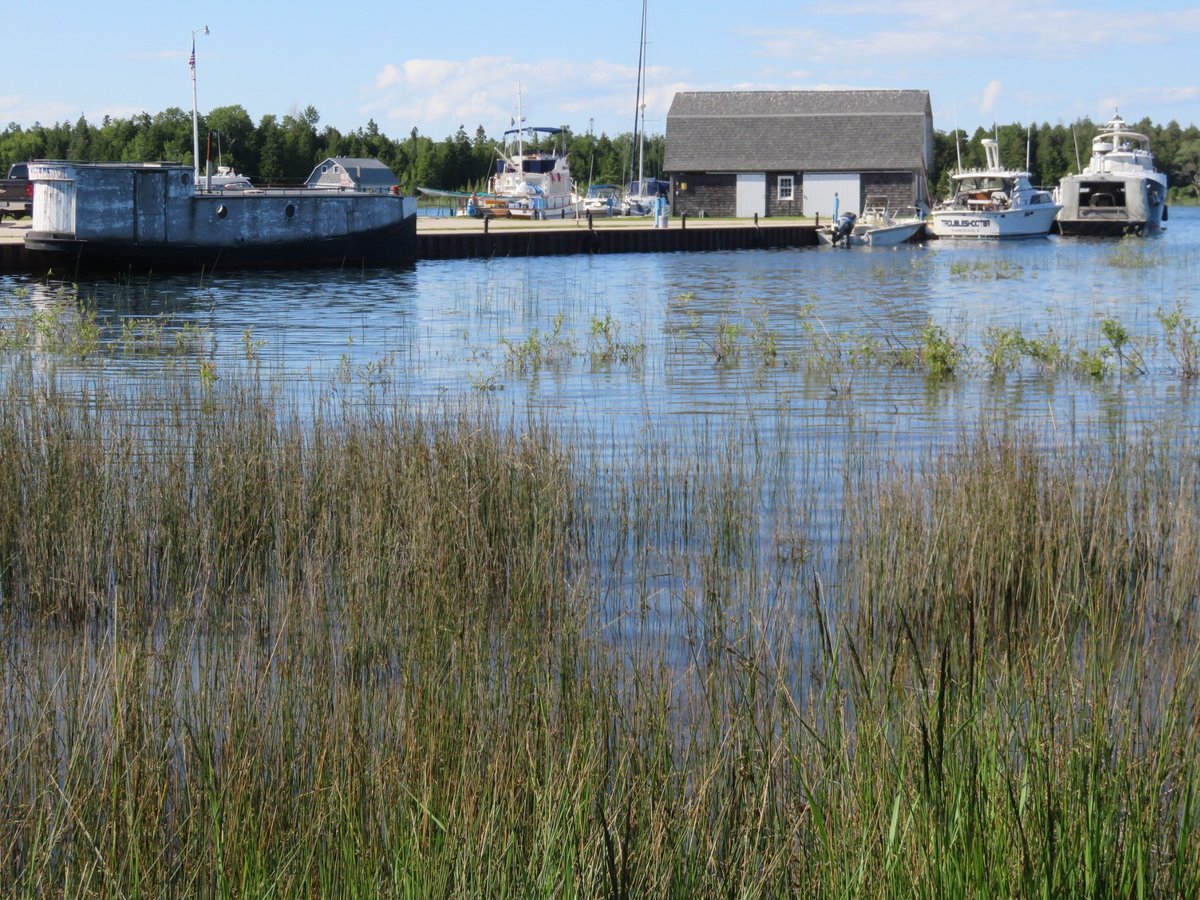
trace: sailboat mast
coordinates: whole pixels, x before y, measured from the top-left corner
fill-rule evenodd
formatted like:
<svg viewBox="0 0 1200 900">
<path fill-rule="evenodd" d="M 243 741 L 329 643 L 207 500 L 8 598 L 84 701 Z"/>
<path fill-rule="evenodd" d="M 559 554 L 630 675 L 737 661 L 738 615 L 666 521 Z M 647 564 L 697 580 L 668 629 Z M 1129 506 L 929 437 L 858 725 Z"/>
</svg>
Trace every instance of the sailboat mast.
<svg viewBox="0 0 1200 900">
<path fill-rule="evenodd" d="M 640 30 L 638 69 L 636 91 L 635 116 L 633 138 L 638 154 L 638 181 L 642 176 L 642 148 L 643 142 L 642 129 L 644 125 L 644 103 L 643 99 L 647 17 L 647 8 L 648 0 L 643 0 Z M 633 156 L 631 152 L 628 182 L 633 182 Z"/>
<path fill-rule="evenodd" d="M 524 120 L 523 107 L 522 88 L 520 82 L 518 84 L 518 97 L 517 120 L 516 124 L 517 132 L 517 166 L 519 175 L 523 175 L 523 142 Z"/>
<path fill-rule="evenodd" d="M 647 31 L 647 14 L 648 0 L 643 0 L 641 28 L 641 42 L 639 72 L 639 101 L 640 127 L 638 135 L 638 169 L 639 193 L 643 190 L 644 171 L 643 166 L 645 139 L 645 62 Z"/>
</svg>

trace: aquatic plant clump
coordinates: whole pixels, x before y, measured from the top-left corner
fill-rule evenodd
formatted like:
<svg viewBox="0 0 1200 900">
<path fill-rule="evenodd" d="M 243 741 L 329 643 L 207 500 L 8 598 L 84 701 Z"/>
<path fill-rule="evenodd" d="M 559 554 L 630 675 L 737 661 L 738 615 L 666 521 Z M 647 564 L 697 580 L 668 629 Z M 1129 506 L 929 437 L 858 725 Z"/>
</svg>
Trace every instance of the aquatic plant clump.
<svg viewBox="0 0 1200 900">
<path fill-rule="evenodd" d="M 1200 452 L 1178 436 L 1153 433 L 1130 445 L 1049 449 L 1028 434 L 980 430 L 906 463 L 865 445 L 843 477 L 842 514 L 820 527 L 805 516 L 810 446 L 767 448 L 740 434 L 647 439 L 628 459 L 581 455 L 537 425 L 503 426 L 482 409 L 416 413 L 382 393 L 354 406 L 322 400 L 302 412 L 228 372 L 205 387 L 185 377 L 118 392 L 102 382 L 84 399 L 14 375 L 0 393 L 0 725 L 4 823 L 0 862 L 13 895 L 147 895 L 1000 896 L 1195 895 L 1200 887 L 1197 600 L 1200 595 Z"/>
</svg>

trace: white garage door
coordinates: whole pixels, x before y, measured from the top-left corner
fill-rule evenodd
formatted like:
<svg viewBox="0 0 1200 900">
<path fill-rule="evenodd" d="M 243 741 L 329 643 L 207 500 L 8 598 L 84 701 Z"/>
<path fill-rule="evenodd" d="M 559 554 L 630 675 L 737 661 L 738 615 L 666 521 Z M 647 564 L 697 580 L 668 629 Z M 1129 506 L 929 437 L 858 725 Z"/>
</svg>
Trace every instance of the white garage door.
<svg viewBox="0 0 1200 900">
<path fill-rule="evenodd" d="M 851 175 L 843 173 L 803 173 L 803 211 L 806 216 L 819 216 L 823 219 L 831 219 L 834 213 L 835 193 L 839 212 L 853 212 L 857 214 L 861 211 L 860 176 L 856 174 Z"/>
<path fill-rule="evenodd" d="M 738 173 L 736 189 L 736 216 L 749 218 L 756 214 L 764 218 L 766 214 L 766 173 Z"/>
</svg>

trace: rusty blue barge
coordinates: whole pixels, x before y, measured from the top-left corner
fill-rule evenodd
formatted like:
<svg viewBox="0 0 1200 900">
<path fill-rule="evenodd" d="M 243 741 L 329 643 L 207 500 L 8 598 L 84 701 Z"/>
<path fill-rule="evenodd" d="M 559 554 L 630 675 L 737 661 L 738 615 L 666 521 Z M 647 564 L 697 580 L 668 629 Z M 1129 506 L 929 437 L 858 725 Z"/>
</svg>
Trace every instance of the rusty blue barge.
<svg viewBox="0 0 1200 900">
<path fill-rule="evenodd" d="M 168 270 L 268 268 L 332 265 L 389 265 L 413 263 L 416 253 L 416 199 L 391 192 L 315 188 L 227 190 L 202 190 L 190 165 L 170 163 L 87 163 L 36 161 L 28 167 L 34 187 L 33 223 L 25 238 L 25 249 L 44 265 L 58 268 Z"/>
</svg>

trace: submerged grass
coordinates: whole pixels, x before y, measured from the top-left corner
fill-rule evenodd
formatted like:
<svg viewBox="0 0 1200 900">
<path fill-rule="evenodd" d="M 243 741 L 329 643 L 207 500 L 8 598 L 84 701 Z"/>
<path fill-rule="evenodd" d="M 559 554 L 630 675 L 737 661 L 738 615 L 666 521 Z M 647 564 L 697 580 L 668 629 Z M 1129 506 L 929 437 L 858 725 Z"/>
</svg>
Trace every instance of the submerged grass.
<svg viewBox="0 0 1200 900">
<path fill-rule="evenodd" d="M 11 375 L 0 394 L 0 777 L 0 866 L 13 896 L 76 895 L 1030 896 L 1195 895 L 1200 891 L 1197 602 L 1200 595 L 1200 454 L 1158 433 L 1131 447 L 1046 448 L 1022 433 L 973 434 L 911 466 L 868 455 L 850 468 L 830 568 L 794 549 L 799 523 L 786 517 L 805 471 L 746 441 L 707 436 L 688 448 L 649 447 L 619 469 L 583 461 L 536 424 L 520 431 L 481 412 L 422 414 L 380 401 L 299 409 L 229 375 L 199 391 L 185 379 L 81 397 L 32 376 Z"/>
</svg>

